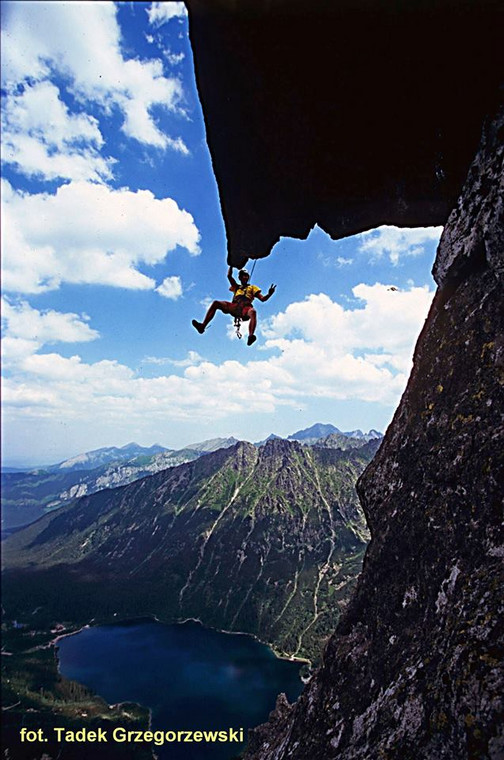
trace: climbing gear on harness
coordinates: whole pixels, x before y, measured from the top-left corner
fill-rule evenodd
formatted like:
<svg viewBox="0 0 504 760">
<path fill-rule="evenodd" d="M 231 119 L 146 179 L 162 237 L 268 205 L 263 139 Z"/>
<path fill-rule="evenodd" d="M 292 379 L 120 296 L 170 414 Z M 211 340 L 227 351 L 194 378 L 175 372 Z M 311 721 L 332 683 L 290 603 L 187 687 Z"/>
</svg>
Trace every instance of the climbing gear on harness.
<svg viewBox="0 0 504 760">
<path fill-rule="evenodd" d="M 235 315 L 234 320 L 234 327 L 236 330 L 236 334 L 238 339 L 242 339 L 241 326 L 241 318 Z"/>
</svg>

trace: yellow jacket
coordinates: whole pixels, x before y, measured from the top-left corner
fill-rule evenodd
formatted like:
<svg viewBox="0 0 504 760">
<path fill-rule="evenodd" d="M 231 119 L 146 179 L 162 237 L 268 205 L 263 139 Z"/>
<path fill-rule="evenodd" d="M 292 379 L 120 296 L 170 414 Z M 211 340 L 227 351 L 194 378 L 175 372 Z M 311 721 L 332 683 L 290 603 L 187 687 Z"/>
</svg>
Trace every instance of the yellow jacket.
<svg viewBox="0 0 504 760">
<path fill-rule="evenodd" d="M 234 296 L 233 301 L 239 300 L 245 298 L 251 303 L 257 294 L 262 289 L 252 284 L 245 286 L 239 285 L 235 288 L 232 286 L 230 289 L 234 292 Z"/>
</svg>

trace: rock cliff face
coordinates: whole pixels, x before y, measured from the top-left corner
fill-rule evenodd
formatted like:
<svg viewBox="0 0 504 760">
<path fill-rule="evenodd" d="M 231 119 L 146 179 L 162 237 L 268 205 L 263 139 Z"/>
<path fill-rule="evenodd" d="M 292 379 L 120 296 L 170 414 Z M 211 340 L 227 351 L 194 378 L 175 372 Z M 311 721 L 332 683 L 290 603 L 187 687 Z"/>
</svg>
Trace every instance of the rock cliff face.
<svg viewBox="0 0 504 760">
<path fill-rule="evenodd" d="M 481 145 L 462 192 L 442 235 L 434 270 L 439 288 L 415 353 L 414 368 L 405 394 L 378 454 L 357 485 L 372 534 L 357 592 L 326 649 L 323 665 L 292 708 L 280 698 L 270 723 L 256 729 L 250 743 L 246 760 L 385 760 L 450 760 L 466 758 L 503 759 L 504 688 L 502 627 L 498 627 L 502 612 L 503 565 L 502 504 L 504 476 L 503 416 L 504 350 L 503 268 L 504 264 L 503 163 L 504 118 L 502 112 L 494 122 L 486 125 Z"/>
</svg>

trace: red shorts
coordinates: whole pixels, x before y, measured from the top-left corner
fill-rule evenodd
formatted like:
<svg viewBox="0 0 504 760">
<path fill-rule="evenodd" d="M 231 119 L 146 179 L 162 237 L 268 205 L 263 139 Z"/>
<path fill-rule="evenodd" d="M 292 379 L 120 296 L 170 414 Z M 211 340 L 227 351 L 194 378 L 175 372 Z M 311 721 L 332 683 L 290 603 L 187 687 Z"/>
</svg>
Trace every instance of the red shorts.
<svg viewBox="0 0 504 760">
<path fill-rule="evenodd" d="M 250 315 L 249 312 L 254 308 L 250 303 L 242 304 L 240 302 L 232 303 L 232 309 L 231 313 L 234 317 L 238 317 L 242 320 L 246 321 L 250 319 Z"/>
</svg>

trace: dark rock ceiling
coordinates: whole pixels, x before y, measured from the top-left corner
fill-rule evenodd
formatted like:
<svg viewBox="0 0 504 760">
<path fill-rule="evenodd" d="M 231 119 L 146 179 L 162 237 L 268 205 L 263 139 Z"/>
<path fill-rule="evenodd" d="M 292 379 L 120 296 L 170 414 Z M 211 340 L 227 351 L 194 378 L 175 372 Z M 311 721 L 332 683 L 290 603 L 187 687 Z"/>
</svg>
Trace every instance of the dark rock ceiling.
<svg viewBox="0 0 504 760">
<path fill-rule="evenodd" d="M 336 239 L 382 224 L 420 226 L 444 223 L 457 197 L 478 144 L 484 117 L 495 110 L 504 71 L 503 18 L 504 3 L 499 0 L 346 0 L 301 2 L 297 0 L 187 0 L 197 79 L 227 233 L 229 262 L 239 266 L 245 258 L 266 256 L 280 236 L 305 237 L 316 223 Z"/>
</svg>

